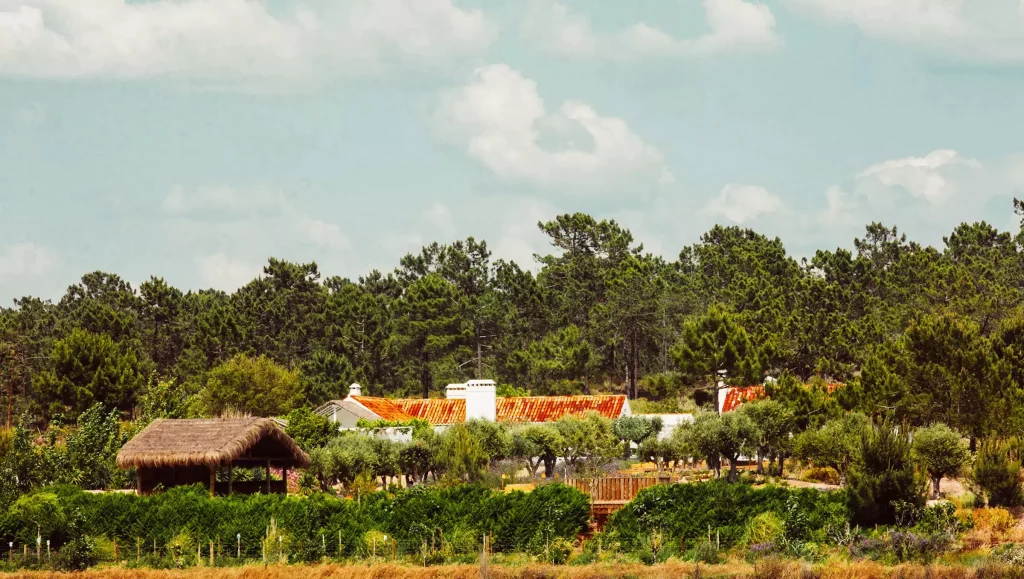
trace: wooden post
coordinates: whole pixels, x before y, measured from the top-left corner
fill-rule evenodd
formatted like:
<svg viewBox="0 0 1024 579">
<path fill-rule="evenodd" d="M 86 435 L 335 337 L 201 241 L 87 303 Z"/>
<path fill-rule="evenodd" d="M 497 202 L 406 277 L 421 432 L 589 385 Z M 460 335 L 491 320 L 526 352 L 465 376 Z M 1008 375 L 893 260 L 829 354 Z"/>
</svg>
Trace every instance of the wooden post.
<svg viewBox="0 0 1024 579">
<path fill-rule="evenodd" d="M 118 544 L 116 539 L 114 539 L 113 544 L 114 550 L 115 564 L 119 564 L 119 555 Z"/>
<path fill-rule="evenodd" d="M 209 484 L 210 494 L 211 498 L 214 497 L 215 492 L 216 466 L 211 466 L 210 469 L 210 486 Z"/>
<path fill-rule="evenodd" d="M 265 476 L 266 480 L 265 485 L 266 494 L 270 494 L 271 490 L 270 475 L 270 459 L 267 459 L 265 469 Z"/>
<path fill-rule="evenodd" d="M 211 540 L 209 544 L 209 563 L 210 567 L 214 567 L 215 562 L 214 557 L 214 544 L 212 540 Z"/>
</svg>

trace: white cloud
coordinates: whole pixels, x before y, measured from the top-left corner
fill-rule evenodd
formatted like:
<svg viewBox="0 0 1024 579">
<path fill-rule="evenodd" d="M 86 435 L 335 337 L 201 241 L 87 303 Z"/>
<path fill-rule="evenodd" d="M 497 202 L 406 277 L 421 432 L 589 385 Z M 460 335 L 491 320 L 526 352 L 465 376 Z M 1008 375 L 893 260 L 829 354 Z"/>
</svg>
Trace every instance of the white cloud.
<svg viewBox="0 0 1024 579">
<path fill-rule="evenodd" d="M 203 286 L 228 292 L 232 292 L 247 284 L 257 277 L 262 273 L 262 268 L 258 265 L 244 261 L 232 259 L 222 253 L 215 253 L 198 256 L 195 261 L 199 272 L 199 278 Z"/>
<path fill-rule="evenodd" d="M 0 285 L 19 278 L 38 277 L 50 273 L 60 264 L 60 259 L 52 250 L 35 244 L 26 242 L 8 246 L 0 249 Z"/>
<path fill-rule="evenodd" d="M 942 54 L 973 60 L 1003 62 L 1024 60 L 1024 3 L 1016 0 L 785 0 L 790 6 L 816 15 L 828 21 L 853 24 L 871 36 L 918 45 Z"/>
<path fill-rule="evenodd" d="M 182 241 L 201 240 L 234 247 L 241 252 L 256 246 L 267 246 L 267 251 L 274 251 L 277 246 L 285 244 L 305 244 L 320 250 L 347 252 L 351 250 L 351 241 L 341 226 L 313 217 L 303 208 L 280 192 L 267 189 L 242 189 L 220 186 L 198 188 L 190 191 L 180 186 L 172 188 L 162 203 L 162 209 L 168 217 L 168 223 L 175 238 Z"/>
<path fill-rule="evenodd" d="M 57 78 L 165 79 L 237 88 L 257 88 L 265 90 L 292 90 L 306 82 L 341 76 L 375 74 L 395 64 L 409 64 L 417 67 L 442 65 L 459 56 L 482 53 L 494 38 L 494 28 L 481 11 L 461 9 L 448 0 L 313 0 L 305 2 L 290 1 L 275 11 L 266 2 L 247 0 L 155 0 L 141 3 L 124 0 L 0 0 L 0 75 Z"/>
<path fill-rule="evenodd" d="M 830 186 L 825 193 L 825 208 L 816 215 L 804 214 L 804 219 L 817 224 L 817 233 L 824 238 L 845 242 L 862 232 L 865 224 L 875 221 L 898 226 L 919 240 L 930 243 L 938 243 L 942 235 L 961 222 L 972 222 L 986 219 L 1002 224 L 998 215 L 1011 213 L 1010 198 L 1020 190 L 1014 180 L 1014 168 L 1018 166 L 1013 159 L 981 162 L 952 150 L 937 150 L 923 156 L 889 160 L 870 166 L 843 183 Z"/>
<path fill-rule="evenodd" d="M 861 180 L 874 180 L 886 187 L 899 187 L 914 197 L 922 198 L 932 203 L 942 203 L 957 194 L 956 183 L 950 180 L 946 174 L 945 169 L 957 166 L 963 166 L 974 169 L 983 168 L 977 160 L 963 158 L 954 150 L 936 150 L 924 157 L 912 157 L 886 161 L 868 168 L 857 177 Z"/>
<path fill-rule="evenodd" d="M 694 39 L 676 38 L 644 22 L 636 23 L 616 33 L 606 34 L 595 32 L 586 16 L 574 13 L 566 6 L 553 0 L 532 0 L 523 24 L 524 35 L 544 50 L 567 57 L 618 60 L 630 60 L 647 57 L 670 57 L 679 58 L 709 56 L 718 54 L 772 50 L 782 43 L 775 30 L 775 18 L 767 5 L 746 0 L 704 0 L 703 4 L 710 31 Z"/>
<path fill-rule="evenodd" d="M 734 184 L 729 184 L 722 189 L 718 197 L 710 200 L 705 206 L 704 210 L 708 215 L 725 218 L 735 223 L 740 224 L 755 220 L 763 215 L 779 211 L 784 205 L 778 196 L 772 194 L 763 187 L 750 185 Z"/>
<path fill-rule="evenodd" d="M 621 118 L 600 116 L 590 105 L 577 101 L 567 101 L 554 113 L 548 113 L 534 81 L 502 63 L 478 68 L 467 85 L 442 93 L 436 110 L 437 128 L 442 136 L 465 148 L 468 154 L 502 178 L 548 187 L 604 189 L 626 186 L 633 188 L 671 183 L 675 180 L 665 165 L 663 153 L 637 136 Z"/>
</svg>

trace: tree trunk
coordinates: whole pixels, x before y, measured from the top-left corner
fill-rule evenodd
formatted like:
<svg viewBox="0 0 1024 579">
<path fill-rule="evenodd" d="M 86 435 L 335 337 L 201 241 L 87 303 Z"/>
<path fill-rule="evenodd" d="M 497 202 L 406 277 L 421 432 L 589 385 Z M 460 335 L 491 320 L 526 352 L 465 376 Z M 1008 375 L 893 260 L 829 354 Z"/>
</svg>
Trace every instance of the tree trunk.
<svg viewBox="0 0 1024 579">
<path fill-rule="evenodd" d="M 779 471 L 779 476 L 781 479 L 784 475 L 784 461 L 785 457 L 784 453 L 780 453 L 778 457 Z"/>
<path fill-rule="evenodd" d="M 932 479 L 933 485 L 933 498 L 937 499 L 939 498 L 941 477 L 935 477 Z"/>
<path fill-rule="evenodd" d="M 757 471 L 756 469 L 757 474 L 762 475 L 764 474 L 763 461 L 763 456 L 759 451 L 757 454 Z"/>
<path fill-rule="evenodd" d="M 729 470 L 729 482 L 736 482 L 738 478 L 737 458 L 729 458 L 730 465 Z"/>
<path fill-rule="evenodd" d="M 429 359 L 425 349 L 421 351 L 421 361 L 422 365 L 421 376 L 421 384 L 423 388 L 423 398 L 425 399 L 429 398 L 430 386 L 430 382 L 428 362 Z"/>
<path fill-rule="evenodd" d="M 476 348 L 477 366 L 477 379 L 483 380 L 482 359 L 482 347 L 479 338 L 477 338 Z"/>
</svg>

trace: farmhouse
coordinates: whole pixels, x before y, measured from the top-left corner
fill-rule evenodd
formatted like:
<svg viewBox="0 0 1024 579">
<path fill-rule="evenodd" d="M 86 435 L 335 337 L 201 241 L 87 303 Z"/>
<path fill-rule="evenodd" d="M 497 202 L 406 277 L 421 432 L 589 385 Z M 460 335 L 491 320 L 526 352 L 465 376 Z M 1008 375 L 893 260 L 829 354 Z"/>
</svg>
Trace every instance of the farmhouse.
<svg viewBox="0 0 1024 579">
<path fill-rule="evenodd" d="M 199 483 L 208 484 L 212 494 L 286 493 L 287 470 L 309 466 L 309 458 L 287 434 L 271 419 L 247 417 L 224 419 L 161 419 L 155 421 L 128 442 L 117 455 L 117 463 L 120 468 L 136 468 L 138 494 L 150 494 L 158 485 L 164 488 Z M 263 470 L 263 481 L 234 481 L 234 468 Z M 283 481 L 270 481 L 270 467 L 283 469 Z"/>
<path fill-rule="evenodd" d="M 495 383 L 490 380 L 472 380 L 464 384 L 451 384 L 446 387 L 446 398 L 430 399 L 387 399 L 362 395 L 362 386 L 353 383 L 346 399 L 329 401 L 317 409 L 316 413 L 327 417 L 341 428 L 354 428 L 360 418 L 371 420 L 405 421 L 421 419 L 438 428 L 465 422 L 470 419 L 482 419 L 506 423 L 536 423 L 553 422 L 566 415 L 582 415 L 590 411 L 594 411 L 609 419 L 632 415 L 628 400 L 625 395 L 497 397 Z"/>
</svg>

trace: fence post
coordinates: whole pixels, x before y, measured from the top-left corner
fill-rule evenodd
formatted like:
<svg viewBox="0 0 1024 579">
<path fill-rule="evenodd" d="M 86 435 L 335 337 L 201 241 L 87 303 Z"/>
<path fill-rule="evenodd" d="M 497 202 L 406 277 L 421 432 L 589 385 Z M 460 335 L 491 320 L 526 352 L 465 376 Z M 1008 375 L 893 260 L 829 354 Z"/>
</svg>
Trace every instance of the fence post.
<svg viewBox="0 0 1024 579">
<path fill-rule="evenodd" d="M 236 533 L 237 549 L 237 557 L 240 561 L 241 556 L 240 539 L 240 533 L 238 533 L 237 535 Z"/>
<path fill-rule="evenodd" d="M 138 564 L 140 562 L 141 556 L 141 538 L 137 537 L 137 559 L 136 563 Z"/>
<path fill-rule="evenodd" d="M 197 567 L 201 567 L 202 563 L 202 559 L 201 546 L 202 545 L 197 543 L 197 560 L 196 565 Z"/>
<path fill-rule="evenodd" d="M 209 561 L 210 567 L 214 567 L 215 565 L 214 552 L 214 542 L 211 540 L 209 543 Z"/>
<path fill-rule="evenodd" d="M 119 564 L 119 555 L 118 544 L 116 539 L 114 539 L 113 542 L 114 550 L 115 564 Z"/>
<path fill-rule="evenodd" d="M 393 563 L 396 559 L 396 541 L 393 537 L 391 541 L 392 551 L 392 561 Z"/>
<path fill-rule="evenodd" d="M 37 547 L 36 551 L 37 565 L 41 560 L 41 536 L 37 534 Z"/>
<path fill-rule="evenodd" d="M 343 554 L 342 547 L 342 533 L 340 529 L 338 532 L 338 555 L 339 559 L 342 558 Z"/>
<path fill-rule="evenodd" d="M 49 562 L 51 558 L 50 542 L 49 538 L 46 542 L 47 546 L 47 550 L 48 562 Z"/>
</svg>

